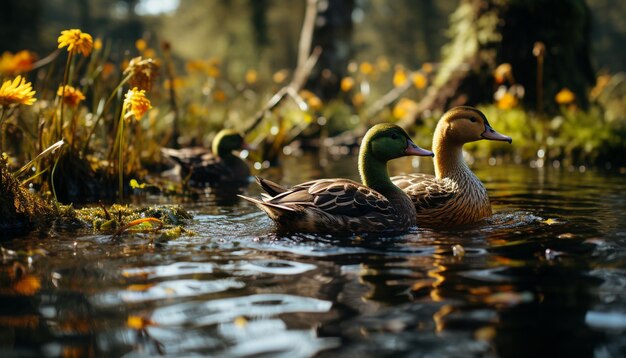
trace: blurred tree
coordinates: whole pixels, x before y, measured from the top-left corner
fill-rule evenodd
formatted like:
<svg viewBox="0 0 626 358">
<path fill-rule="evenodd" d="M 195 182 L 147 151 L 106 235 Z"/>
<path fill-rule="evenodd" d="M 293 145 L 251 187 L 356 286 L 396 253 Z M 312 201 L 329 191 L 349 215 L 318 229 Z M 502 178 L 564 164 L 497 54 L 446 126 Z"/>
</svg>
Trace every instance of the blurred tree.
<svg viewBox="0 0 626 358">
<path fill-rule="evenodd" d="M 514 81 L 525 88 L 524 102 L 531 109 L 537 108 L 538 92 L 549 110 L 555 111 L 554 95 L 561 89 L 566 87 L 573 91 L 583 107 L 587 105 L 587 90 L 595 81 L 590 59 L 590 10 L 583 0 L 570 0 L 555 2 L 547 2 L 539 0 L 462 0 L 451 19 L 450 28 L 451 39 L 442 52 L 444 57 L 434 84 L 436 88 L 421 103 L 420 110 L 443 110 L 451 106 L 465 104 L 473 105 L 493 101 L 495 86 L 493 72 L 500 63 L 511 63 L 512 75 L 509 84 Z M 544 44 L 543 63 L 543 81 L 538 83 L 538 58 L 532 54 L 537 41 Z"/>
<path fill-rule="evenodd" d="M 312 48 L 318 46 L 322 48 L 322 53 L 304 88 L 309 89 L 325 100 L 336 97 L 339 92 L 340 82 L 346 71 L 348 62 L 352 56 L 352 33 L 353 29 L 352 18 L 352 13 L 354 9 L 354 0 L 308 0 L 315 3 L 318 9 L 312 41 Z"/>
<path fill-rule="evenodd" d="M 39 34 L 41 23 L 41 0 L 35 0 L 25 1 L 17 0 L 4 0 L 0 2 L 0 53 L 7 51 L 15 52 L 23 49 L 36 50 L 40 47 L 40 39 Z"/>
</svg>

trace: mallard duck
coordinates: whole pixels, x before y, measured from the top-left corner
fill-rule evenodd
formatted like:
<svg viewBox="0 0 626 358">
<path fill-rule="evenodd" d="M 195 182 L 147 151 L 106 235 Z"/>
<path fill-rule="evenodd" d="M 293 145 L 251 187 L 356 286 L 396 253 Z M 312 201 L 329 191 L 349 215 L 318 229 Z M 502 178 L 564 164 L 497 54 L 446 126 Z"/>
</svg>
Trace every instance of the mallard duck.
<svg viewBox="0 0 626 358">
<path fill-rule="evenodd" d="M 203 147 L 195 147 L 179 149 L 165 148 L 161 148 L 161 153 L 177 165 L 180 177 L 187 180 L 189 185 L 193 187 L 211 187 L 223 184 L 245 184 L 249 182 L 250 171 L 248 165 L 239 157 L 232 152 L 246 147 L 242 136 L 236 131 L 229 129 L 222 129 L 214 138 L 212 144 L 212 153 Z"/>
<path fill-rule="evenodd" d="M 413 204 L 406 194 L 391 182 L 387 170 L 387 161 L 409 155 L 432 156 L 432 152 L 421 148 L 414 144 L 403 129 L 393 124 L 378 124 L 371 128 L 362 140 L 358 161 L 358 169 L 363 184 L 347 179 L 322 179 L 305 182 L 288 189 L 264 179 L 257 178 L 260 185 L 268 192 L 262 200 L 241 196 L 263 210 L 277 224 L 279 231 L 288 232 L 331 233 L 342 234 L 361 233 L 402 232 L 415 225 L 416 212 Z"/>
<path fill-rule="evenodd" d="M 435 168 L 435 176 L 424 174 L 410 174 L 391 177 L 392 182 L 406 192 L 414 203 L 417 214 L 417 224 L 423 226 L 454 226 L 474 223 L 492 214 L 490 202 L 485 188 L 481 181 L 470 169 L 463 159 L 462 150 L 463 144 L 484 139 L 490 140 L 512 142 L 511 138 L 497 132 L 492 128 L 484 114 L 476 108 L 461 105 L 446 112 L 439 121 L 434 133 L 433 145 Z"/>
</svg>

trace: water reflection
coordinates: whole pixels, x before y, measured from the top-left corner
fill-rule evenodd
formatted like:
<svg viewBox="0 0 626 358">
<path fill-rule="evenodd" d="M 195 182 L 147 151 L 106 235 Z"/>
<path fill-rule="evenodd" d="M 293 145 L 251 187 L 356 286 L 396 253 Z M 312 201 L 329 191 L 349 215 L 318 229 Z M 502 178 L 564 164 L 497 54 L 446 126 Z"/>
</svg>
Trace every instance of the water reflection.
<svg viewBox="0 0 626 358">
<path fill-rule="evenodd" d="M 369 356 L 622 356 L 626 349 L 623 333 L 626 328 L 626 205 L 624 176 L 594 172 L 574 173 L 546 168 L 534 170 L 520 166 L 475 168 L 490 192 L 496 214 L 477 225 L 455 230 L 417 229 L 405 235 L 390 237 L 357 236 L 349 238 L 308 235 L 278 236 L 266 215 L 236 198 L 235 193 L 205 192 L 180 200 L 195 216 L 191 229 L 198 234 L 156 243 L 142 235 L 129 235 L 117 241 L 97 234 L 71 238 L 59 233 L 48 239 L 25 236 L 2 241 L 0 268 L 0 355 L 5 356 L 258 356 L 321 357 Z M 328 161 L 325 167 L 297 158 L 286 158 L 281 169 L 271 169 L 263 175 L 290 185 L 314 177 L 354 177 L 354 158 Z M 400 161 L 392 166 L 396 173 L 413 170 L 411 161 Z M 254 185 L 243 189 L 248 195 L 257 196 L 259 189 Z M 175 198 L 147 197 L 151 202 L 171 202 Z M 429 171 L 427 161 L 419 170 Z"/>
</svg>

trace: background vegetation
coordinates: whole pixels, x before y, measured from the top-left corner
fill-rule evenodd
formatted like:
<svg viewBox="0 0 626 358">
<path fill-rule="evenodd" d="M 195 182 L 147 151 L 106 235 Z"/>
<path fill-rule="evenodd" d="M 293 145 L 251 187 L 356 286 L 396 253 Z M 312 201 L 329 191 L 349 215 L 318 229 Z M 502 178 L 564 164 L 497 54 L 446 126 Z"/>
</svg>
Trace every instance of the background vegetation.
<svg viewBox="0 0 626 358">
<path fill-rule="evenodd" d="M 0 76 L 3 82 L 24 74 L 37 92 L 37 104 L 12 109 L 0 127 L 8 164 L 16 169 L 62 138 L 71 148 L 40 159 L 32 173 L 21 172 L 21 181 L 54 195 L 53 188 L 61 198 L 114 195 L 121 161 L 125 178 L 143 181 L 164 168 L 158 150 L 163 146 L 209 145 L 214 133 L 222 127 L 237 128 L 258 149 L 249 156 L 256 170 L 274 164 L 281 155 L 294 155 L 309 148 L 348 153 L 366 127 L 375 122 L 394 121 L 417 134 L 418 142 L 428 148 L 435 122 L 444 109 L 460 104 L 476 105 L 483 109 L 496 129 L 513 137 L 516 145 L 504 149 L 483 143 L 467 148 L 480 158 L 503 154 L 512 160 L 539 165 L 599 165 L 609 167 L 624 166 L 626 123 L 626 85 L 624 78 L 626 27 L 625 2 L 605 0 L 571 0 L 559 2 L 500 0 L 385 1 L 381 0 L 309 1 L 245 0 L 222 1 L 84 0 L 7 0 L 0 4 L 0 50 L 3 54 Z M 129 122 L 121 149 L 118 133 L 125 91 L 136 85 L 128 78 L 133 58 L 154 61 L 145 89 L 153 108 L 141 120 Z M 72 59 L 56 46 L 60 31 L 76 27 L 93 36 L 95 47 L 91 55 Z M 56 89 L 66 81 L 69 68 L 70 82 L 86 96 L 76 107 L 62 107 Z M 16 71 L 10 66 L 24 49 L 32 56 L 31 67 Z"/>
</svg>

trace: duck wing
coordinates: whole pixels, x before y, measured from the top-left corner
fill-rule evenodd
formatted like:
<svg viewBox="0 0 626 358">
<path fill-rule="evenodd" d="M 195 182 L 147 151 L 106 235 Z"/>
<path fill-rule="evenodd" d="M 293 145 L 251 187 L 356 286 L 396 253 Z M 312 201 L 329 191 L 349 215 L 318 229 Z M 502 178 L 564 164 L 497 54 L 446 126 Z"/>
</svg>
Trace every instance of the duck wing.
<svg viewBox="0 0 626 358">
<path fill-rule="evenodd" d="M 455 197 L 458 190 L 457 186 L 453 181 L 446 179 L 440 180 L 433 176 L 426 174 L 417 173 L 413 174 L 395 176 L 391 178 L 392 182 L 406 193 L 411 199 L 415 205 L 417 211 L 432 209 L 443 206 Z"/>
<path fill-rule="evenodd" d="M 265 203 L 294 208 L 299 207 L 303 209 L 307 207 L 317 209 L 332 215 L 343 215 L 353 217 L 359 217 L 374 212 L 391 215 L 395 213 L 390 201 L 381 194 L 357 182 L 346 179 L 322 179 L 307 182 L 297 185 L 286 191 L 272 198 L 264 200 Z"/>
</svg>

